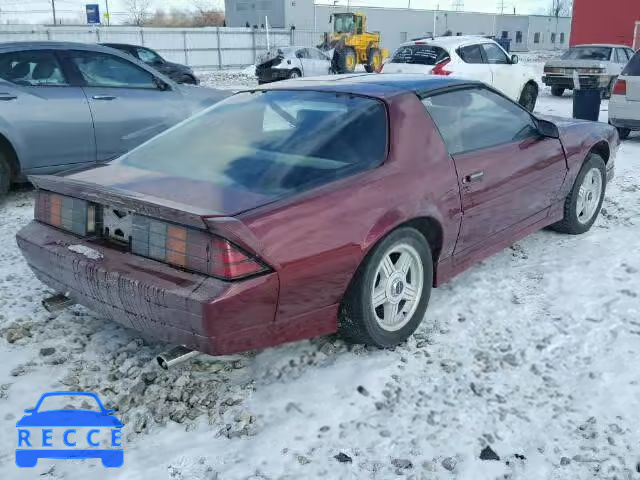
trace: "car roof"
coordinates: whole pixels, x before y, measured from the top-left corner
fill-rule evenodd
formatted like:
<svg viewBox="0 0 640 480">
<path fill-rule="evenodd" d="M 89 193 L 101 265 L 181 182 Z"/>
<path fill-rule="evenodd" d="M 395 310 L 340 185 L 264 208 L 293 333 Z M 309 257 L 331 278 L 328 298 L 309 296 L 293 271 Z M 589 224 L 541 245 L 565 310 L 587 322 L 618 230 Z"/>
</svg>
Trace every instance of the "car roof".
<svg viewBox="0 0 640 480">
<path fill-rule="evenodd" d="M 349 93 L 382 98 L 409 93 L 416 93 L 425 94 L 446 88 L 469 85 L 481 85 L 480 82 L 452 77 L 422 75 L 424 74 L 375 74 L 359 73 L 316 77 L 305 77 L 293 80 L 288 80 L 262 86 L 259 88 L 250 90 L 310 90 Z"/>
<path fill-rule="evenodd" d="M 33 49 L 78 49 L 107 52 L 112 52 L 111 48 L 99 44 L 95 44 L 76 42 L 44 41 L 18 41 L 14 42 L 0 42 L 0 51 L 26 50 Z"/>
<path fill-rule="evenodd" d="M 452 36 L 430 37 L 419 38 L 403 43 L 402 46 L 421 44 L 433 45 L 448 48 L 456 48 L 460 46 L 476 43 L 495 43 L 495 41 L 490 38 L 482 36 L 467 35 L 463 36 Z"/>
<path fill-rule="evenodd" d="M 624 48 L 628 49 L 632 48 L 627 45 L 617 44 L 609 44 L 601 43 L 603 44 L 594 43 L 592 44 L 583 44 L 575 45 L 570 48 L 587 47 L 597 47 L 618 48 Z"/>
</svg>

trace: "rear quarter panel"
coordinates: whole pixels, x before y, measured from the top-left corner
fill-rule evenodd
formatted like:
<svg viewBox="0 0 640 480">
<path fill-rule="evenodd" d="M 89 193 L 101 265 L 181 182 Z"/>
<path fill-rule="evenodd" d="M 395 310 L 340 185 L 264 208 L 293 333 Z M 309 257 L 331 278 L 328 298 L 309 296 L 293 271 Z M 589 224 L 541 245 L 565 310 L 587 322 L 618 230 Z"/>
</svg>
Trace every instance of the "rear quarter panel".
<svg viewBox="0 0 640 480">
<path fill-rule="evenodd" d="M 388 103 L 390 126 L 389 156 L 384 164 L 377 168 L 313 190 L 296 198 L 243 214 L 241 219 L 264 245 L 262 255 L 280 274 L 280 295 L 276 321 L 287 320 L 340 302 L 354 274 L 366 255 L 379 240 L 399 225 L 414 218 L 429 216 L 437 220 L 443 226 L 443 245 L 441 258 L 452 253 L 458 233 L 461 213 L 459 188 L 454 166 L 439 135 L 418 97 L 411 93 L 391 98 Z"/>
</svg>

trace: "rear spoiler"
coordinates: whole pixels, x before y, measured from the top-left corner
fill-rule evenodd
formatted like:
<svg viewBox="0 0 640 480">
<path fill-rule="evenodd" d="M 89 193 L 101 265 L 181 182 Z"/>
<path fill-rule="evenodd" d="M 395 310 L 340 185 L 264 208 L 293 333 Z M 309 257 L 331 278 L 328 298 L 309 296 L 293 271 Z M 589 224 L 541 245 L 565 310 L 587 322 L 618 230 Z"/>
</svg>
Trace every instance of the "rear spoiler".
<svg viewBox="0 0 640 480">
<path fill-rule="evenodd" d="M 202 210 L 192 206 L 152 196 L 113 187 L 106 187 L 83 181 L 51 175 L 34 175 L 27 177 L 37 188 L 101 204 L 120 208 L 133 210 L 140 214 L 200 229 L 207 229 L 207 224 L 202 217 L 218 217 L 223 216 L 215 212 Z"/>
</svg>

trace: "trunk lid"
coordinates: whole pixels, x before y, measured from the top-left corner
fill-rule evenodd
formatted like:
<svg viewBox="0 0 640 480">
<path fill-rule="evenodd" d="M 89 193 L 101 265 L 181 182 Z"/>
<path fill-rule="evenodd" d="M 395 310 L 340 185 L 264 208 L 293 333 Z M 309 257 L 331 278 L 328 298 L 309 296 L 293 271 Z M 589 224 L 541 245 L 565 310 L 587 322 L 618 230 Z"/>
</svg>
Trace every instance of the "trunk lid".
<svg viewBox="0 0 640 480">
<path fill-rule="evenodd" d="M 421 74 L 431 74 L 434 67 L 429 65 L 415 64 L 403 63 L 389 62 L 384 64 L 383 68 L 382 73 L 398 73 Z"/>
<path fill-rule="evenodd" d="M 37 187 L 65 195 L 85 199 L 98 204 L 128 209 L 144 215 L 175 222 L 199 228 L 206 228 L 205 217 L 230 217 L 275 201 L 275 196 L 250 192 L 230 185 L 226 186 L 215 185 L 209 182 L 177 177 L 118 164 L 113 164 L 71 174 L 64 177 L 52 176 L 33 176 L 29 178 Z"/>
</svg>

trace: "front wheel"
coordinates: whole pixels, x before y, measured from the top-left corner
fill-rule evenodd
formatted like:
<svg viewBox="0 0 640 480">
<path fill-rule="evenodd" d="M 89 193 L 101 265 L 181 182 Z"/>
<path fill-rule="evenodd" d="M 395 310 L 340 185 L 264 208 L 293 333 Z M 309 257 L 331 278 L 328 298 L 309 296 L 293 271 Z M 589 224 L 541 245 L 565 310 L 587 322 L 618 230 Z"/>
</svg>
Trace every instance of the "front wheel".
<svg viewBox="0 0 640 480">
<path fill-rule="evenodd" d="M 383 348 L 394 346 L 406 340 L 416 329 L 422 320 L 428 305 L 433 279 L 433 264 L 429 245 L 423 235 L 413 228 L 404 227 L 394 231 L 382 240 L 369 254 L 359 269 L 343 300 L 341 307 L 339 322 L 339 332 L 344 339 L 353 343 L 362 343 Z"/>
<path fill-rule="evenodd" d="M 370 73 L 378 72 L 380 67 L 382 63 L 382 55 L 381 51 L 377 48 L 369 48 L 367 58 L 367 62 L 365 65 L 365 72 Z"/>
<path fill-rule="evenodd" d="M 601 208 L 604 198 L 606 187 L 606 170 L 605 163 L 601 156 L 591 153 L 587 158 L 578 174 L 571 191 L 565 199 L 564 216 L 562 220 L 551 227 L 557 231 L 574 235 L 587 232 L 596 220 Z"/>
<path fill-rule="evenodd" d="M 339 52 L 338 63 L 340 73 L 350 73 L 354 72 L 357 64 L 357 56 L 355 50 L 352 48 L 348 47 Z"/>
<path fill-rule="evenodd" d="M 295 70 L 290 71 L 287 77 L 289 79 L 294 79 L 299 78 L 301 77 L 301 73 L 297 69 L 293 69 Z"/>
<path fill-rule="evenodd" d="M 631 131 L 631 130 L 627 128 L 617 127 L 617 132 L 618 130 L 619 137 L 621 140 L 625 140 L 629 138 Z"/>
<path fill-rule="evenodd" d="M 538 90 L 536 86 L 528 82 L 523 88 L 519 101 L 520 105 L 529 111 L 533 113 L 537 100 L 538 94 Z"/>
</svg>

